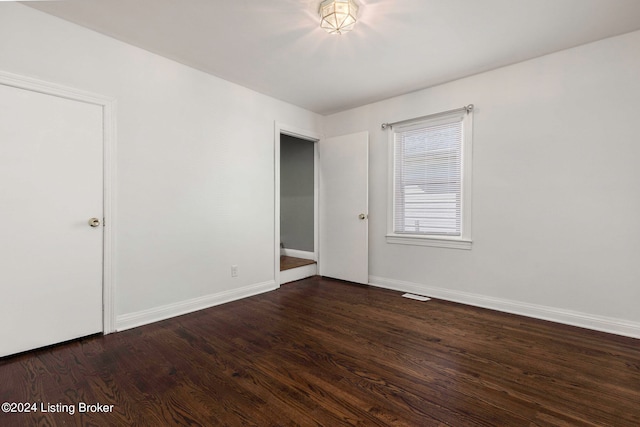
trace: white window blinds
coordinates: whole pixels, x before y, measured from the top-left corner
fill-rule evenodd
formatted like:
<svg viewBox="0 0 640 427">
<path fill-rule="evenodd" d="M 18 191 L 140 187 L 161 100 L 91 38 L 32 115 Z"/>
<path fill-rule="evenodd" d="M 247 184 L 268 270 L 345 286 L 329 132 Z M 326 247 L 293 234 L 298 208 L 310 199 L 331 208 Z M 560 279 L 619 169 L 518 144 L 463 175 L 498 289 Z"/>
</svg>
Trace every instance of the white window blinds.
<svg viewBox="0 0 640 427">
<path fill-rule="evenodd" d="M 446 119 L 430 120 L 394 129 L 394 194 L 393 231 L 397 234 L 454 236 L 461 236 L 462 210 L 462 155 L 463 133 L 462 117 L 458 115 Z"/>
</svg>

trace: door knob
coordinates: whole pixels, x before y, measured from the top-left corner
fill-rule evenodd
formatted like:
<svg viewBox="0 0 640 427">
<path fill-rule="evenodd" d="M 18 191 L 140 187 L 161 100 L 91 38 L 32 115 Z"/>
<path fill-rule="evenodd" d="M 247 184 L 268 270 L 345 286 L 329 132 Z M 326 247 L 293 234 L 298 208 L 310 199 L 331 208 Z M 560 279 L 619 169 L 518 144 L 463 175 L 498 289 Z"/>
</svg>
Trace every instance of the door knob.
<svg viewBox="0 0 640 427">
<path fill-rule="evenodd" d="M 364 214 L 360 214 L 359 217 L 360 220 L 362 220 L 366 219 L 367 216 Z"/>
<path fill-rule="evenodd" d="M 92 227 L 98 227 L 100 224 L 100 220 L 97 218 L 90 218 L 88 222 L 88 224 Z"/>
</svg>

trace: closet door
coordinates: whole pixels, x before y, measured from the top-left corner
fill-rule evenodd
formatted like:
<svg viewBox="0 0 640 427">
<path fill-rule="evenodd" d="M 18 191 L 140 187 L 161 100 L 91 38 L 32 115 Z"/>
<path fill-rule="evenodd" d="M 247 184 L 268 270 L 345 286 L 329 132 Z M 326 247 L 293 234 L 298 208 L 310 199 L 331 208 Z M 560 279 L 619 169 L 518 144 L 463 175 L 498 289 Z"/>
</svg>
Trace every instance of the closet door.
<svg viewBox="0 0 640 427">
<path fill-rule="evenodd" d="M 102 277 L 103 251 L 103 114 L 101 106 L 7 85 L 0 84 L 0 222 L 0 347 L 0 357 L 103 331 Z"/>
</svg>

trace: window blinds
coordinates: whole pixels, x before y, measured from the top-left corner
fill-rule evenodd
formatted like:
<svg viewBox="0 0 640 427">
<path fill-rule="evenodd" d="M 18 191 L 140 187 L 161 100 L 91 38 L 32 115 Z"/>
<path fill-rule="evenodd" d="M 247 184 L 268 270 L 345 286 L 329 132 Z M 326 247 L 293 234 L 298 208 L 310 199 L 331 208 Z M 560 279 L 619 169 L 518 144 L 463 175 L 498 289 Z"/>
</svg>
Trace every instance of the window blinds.
<svg viewBox="0 0 640 427">
<path fill-rule="evenodd" d="M 394 233 L 401 234 L 428 235 L 461 236 L 462 156 L 463 127 L 461 116 L 447 120 L 429 121 L 400 128 L 394 132 Z"/>
</svg>

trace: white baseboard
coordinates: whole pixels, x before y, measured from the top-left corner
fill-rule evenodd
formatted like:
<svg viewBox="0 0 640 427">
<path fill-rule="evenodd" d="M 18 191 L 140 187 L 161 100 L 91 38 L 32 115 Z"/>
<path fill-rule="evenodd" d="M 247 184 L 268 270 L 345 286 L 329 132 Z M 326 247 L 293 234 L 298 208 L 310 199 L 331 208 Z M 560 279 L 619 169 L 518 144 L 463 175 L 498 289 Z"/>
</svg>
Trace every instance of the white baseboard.
<svg viewBox="0 0 640 427">
<path fill-rule="evenodd" d="M 286 270 L 280 272 L 280 283 L 283 284 L 303 279 L 309 277 L 315 276 L 317 273 L 317 264 L 312 264 L 299 267 Z"/>
<path fill-rule="evenodd" d="M 609 333 L 636 338 L 640 338 L 640 323 L 615 318 L 593 315 L 585 313 L 503 299 L 424 285 L 416 283 L 396 280 L 374 276 L 369 276 L 369 285 L 405 292 L 410 292 L 416 294 L 459 303 L 545 320 Z"/>
<path fill-rule="evenodd" d="M 265 282 L 247 286 L 241 288 L 204 296 L 192 299 L 149 309 L 133 313 L 117 316 L 116 321 L 116 331 L 121 331 L 132 328 L 178 316 L 251 296 L 274 290 L 278 288 L 273 280 Z"/>
<path fill-rule="evenodd" d="M 283 248 L 282 250 L 281 248 L 281 255 L 294 257 L 303 259 L 307 259 L 317 261 L 314 252 L 303 251 L 299 250 Z"/>
</svg>

